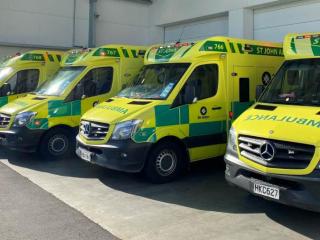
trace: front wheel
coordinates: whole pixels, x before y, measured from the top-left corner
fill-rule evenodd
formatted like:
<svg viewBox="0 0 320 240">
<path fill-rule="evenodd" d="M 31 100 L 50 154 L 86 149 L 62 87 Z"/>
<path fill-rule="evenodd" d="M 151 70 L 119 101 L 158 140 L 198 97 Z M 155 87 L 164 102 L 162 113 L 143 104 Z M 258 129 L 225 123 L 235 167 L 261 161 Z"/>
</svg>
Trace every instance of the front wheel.
<svg viewBox="0 0 320 240">
<path fill-rule="evenodd" d="M 40 147 L 39 149 L 42 156 L 46 158 L 53 159 L 61 158 L 65 157 L 71 153 L 73 144 L 72 143 L 72 133 L 66 129 L 58 128 L 57 129 L 53 129 L 48 132 L 43 138 L 40 143 Z"/>
<path fill-rule="evenodd" d="M 146 165 L 144 169 L 145 176 L 151 181 L 155 183 L 164 183 L 169 182 L 177 178 L 181 174 L 184 164 L 182 150 L 176 144 L 167 142 L 165 143 L 161 143 L 154 147 L 151 151 L 147 160 Z"/>
</svg>

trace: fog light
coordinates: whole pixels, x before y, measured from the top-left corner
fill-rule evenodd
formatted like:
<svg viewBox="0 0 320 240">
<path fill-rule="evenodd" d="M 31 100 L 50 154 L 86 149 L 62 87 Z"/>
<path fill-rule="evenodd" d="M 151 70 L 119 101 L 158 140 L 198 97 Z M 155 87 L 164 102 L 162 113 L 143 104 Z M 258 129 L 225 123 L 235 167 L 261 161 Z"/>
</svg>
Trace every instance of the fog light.
<svg viewBox="0 0 320 240">
<path fill-rule="evenodd" d="M 121 153 L 121 157 L 124 158 L 128 157 L 127 156 L 127 154 L 125 153 Z"/>
</svg>

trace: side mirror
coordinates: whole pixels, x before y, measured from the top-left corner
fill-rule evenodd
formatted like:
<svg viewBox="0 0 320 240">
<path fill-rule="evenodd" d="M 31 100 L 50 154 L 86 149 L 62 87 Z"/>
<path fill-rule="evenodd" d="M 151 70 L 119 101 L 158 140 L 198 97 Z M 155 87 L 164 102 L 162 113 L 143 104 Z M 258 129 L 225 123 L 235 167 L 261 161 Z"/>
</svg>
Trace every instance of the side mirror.
<svg viewBox="0 0 320 240">
<path fill-rule="evenodd" d="M 189 85 L 187 85 L 186 84 L 184 93 L 183 98 L 183 103 L 186 104 L 191 104 L 196 102 L 197 101 L 196 92 L 195 86 Z"/>
<path fill-rule="evenodd" d="M 263 92 L 265 88 L 265 86 L 263 85 L 257 85 L 256 88 L 256 99 L 257 101 Z"/>
<path fill-rule="evenodd" d="M 74 100 L 78 100 L 83 99 L 84 93 L 84 89 L 82 84 L 81 83 L 77 85 L 75 86 L 77 87 L 75 87 L 73 96 Z"/>
<path fill-rule="evenodd" d="M 7 96 L 11 94 L 11 87 L 10 83 L 4 83 L 0 90 L 1 96 Z"/>
</svg>

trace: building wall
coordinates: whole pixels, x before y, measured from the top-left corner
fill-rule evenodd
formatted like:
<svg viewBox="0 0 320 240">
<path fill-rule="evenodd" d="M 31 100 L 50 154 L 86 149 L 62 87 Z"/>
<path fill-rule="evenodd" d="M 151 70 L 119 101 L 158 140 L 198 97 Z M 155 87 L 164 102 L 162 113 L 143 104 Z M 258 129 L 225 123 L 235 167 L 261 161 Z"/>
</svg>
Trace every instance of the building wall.
<svg viewBox="0 0 320 240">
<path fill-rule="evenodd" d="M 96 45 L 98 46 L 103 44 L 112 43 L 134 44 L 139 45 L 146 45 L 161 42 L 163 41 L 163 27 L 157 26 L 154 22 L 152 7 L 152 5 L 137 2 L 133 1 L 134 2 L 123 0 L 98 0 L 97 5 L 97 13 L 99 16 L 96 21 Z"/>
<path fill-rule="evenodd" d="M 74 9 L 73 0 L 5 0 L 1 0 L 0 17 L 0 29 L 1 33 L 0 38 L 0 44 L 5 45 L 32 46 L 45 46 L 59 48 L 69 48 L 73 46 L 73 23 Z M 83 45 L 87 44 L 88 12 L 89 6 L 88 0 L 76 0 L 76 38 L 75 45 Z"/>
<path fill-rule="evenodd" d="M 235 37 L 252 38 L 262 38 L 266 40 L 281 41 L 285 32 L 295 30 L 300 31 L 305 29 L 309 31 L 318 31 L 317 27 L 320 20 L 317 16 L 320 11 L 320 0 L 195 0 L 153 0 L 153 4 L 144 4 L 137 1 L 119 0 L 97 0 L 97 12 L 99 16 L 96 20 L 96 46 L 111 43 L 117 43 L 147 45 L 177 39 L 181 33 L 181 29 L 185 29 L 183 39 L 190 40 L 209 35 L 223 34 Z M 76 46 L 88 46 L 89 20 L 89 0 L 6 0 L 1 0 L 0 9 L 0 56 L 24 47 L 26 50 L 33 47 L 40 48 L 48 47 L 64 49 Z M 74 16 L 74 1 L 76 5 L 75 12 L 75 32 L 73 32 Z M 272 21 L 263 19 L 268 16 Z M 280 9 L 289 9 L 286 13 Z M 294 11 L 294 17 L 289 15 Z M 291 22 L 292 18 L 298 21 Z"/>
<path fill-rule="evenodd" d="M 89 0 L 75 0 L 76 6 L 75 11 L 75 35 L 74 44 L 72 45 L 86 47 L 88 46 L 88 42 L 89 22 Z M 73 2 L 74 0 L 62 0 L 65 1 L 69 1 Z M 51 1 L 53 0 L 48 0 Z"/>
<path fill-rule="evenodd" d="M 282 2 L 289 2 L 285 0 L 195 0 L 154 0 L 154 3 L 152 7 L 153 11 L 153 16 L 155 20 L 155 25 L 164 25 L 197 19 L 212 16 L 223 13 L 226 13 L 232 10 L 255 7 L 267 4 L 276 4 Z"/>
<path fill-rule="evenodd" d="M 147 44 L 149 36 L 148 37 L 149 25 L 149 5 L 144 4 L 140 3 L 121 0 L 99 0 L 97 3 L 97 13 L 99 16 L 96 21 L 96 45 L 98 46 L 103 44 L 112 43 L 135 44 Z"/>
<path fill-rule="evenodd" d="M 177 24 L 165 26 L 164 31 L 165 34 L 164 38 L 165 42 L 174 42 L 178 41 L 182 42 L 187 40 L 188 42 L 206 38 L 215 35 L 224 35 L 222 36 L 228 35 L 228 18 L 227 14 L 222 16 L 219 16 L 201 20 L 195 20 L 181 24 Z"/>
<path fill-rule="evenodd" d="M 292 32 L 319 31 L 320 18 L 318 13 L 320 12 L 320 0 L 222 0 L 218 1 L 208 0 L 155 0 L 151 8 L 154 24 L 158 26 L 163 26 L 170 29 L 173 24 L 176 29 L 183 29 L 191 24 L 202 21 L 207 22 L 219 22 L 221 16 L 227 15 L 228 26 L 226 35 L 233 37 L 264 40 L 281 42 L 287 33 Z M 226 28 L 224 22 L 212 29 L 206 23 L 208 34 L 214 36 L 224 32 L 218 29 Z M 202 30 L 193 28 L 193 35 L 203 35 Z M 180 33 L 176 33 L 176 35 L 170 38 L 177 38 Z M 170 34 L 170 32 L 165 31 L 165 35 Z"/>
<path fill-rule="evenodd" d="M 266 39 L 274 41 L 281 41 L 283 38 L 285 33 L 294 32 L 318 32 L 320 24 L 320 17 L 319 13 L 320 9 L 320 1 L 316 0 L 310 1 L 305 0 L 303 1 L 293 2 L 288 4 L 275 6 L 256 9 L 254 11 L 254 38 L 259 40 Z"/>
<path fill-rule="evenodd" d="M 25 52 L 33 49 L 34 48 L 20 47 L 4 46 L 0 46 L 0 63 L 3 57 L 14 56 L 15 54 Z"/>
</svg>

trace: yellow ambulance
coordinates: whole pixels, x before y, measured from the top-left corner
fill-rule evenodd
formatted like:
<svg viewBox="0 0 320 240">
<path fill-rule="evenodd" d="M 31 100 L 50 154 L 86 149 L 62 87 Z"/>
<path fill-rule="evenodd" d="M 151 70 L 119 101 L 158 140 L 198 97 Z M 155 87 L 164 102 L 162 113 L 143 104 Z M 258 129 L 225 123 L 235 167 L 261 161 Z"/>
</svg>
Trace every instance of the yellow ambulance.
<svg viewBox="0 0 320 240">
<path fill-rule="evenodd" d="M 75 50 L 65 56 L 62 62 L 62 67 L 51 80 L 46 82 L 35 91 L 23 98 L 18 99 L 0 108 L 0 138 L 2 145 L 6 146 L 11 149 L 25 151 L 34 151 L 39 150 L 42 155 L 51 158 L 62 157 L 69 153 L 74 151 L 76 133 L 78 128 L 81 115 L 89 109 L 99 103 L 113 96 L 128 85 L 138 73 L 143 64 L 144 55 L 147 48 L 137 46 L 115 45 L 107 45 L 91 50 Z"/>
<path fill-rule="evenodd" d="M 320 180 L 320 107 L 320 33 L 308 33 L 304 34 L 290 34 L 285 37 L 284 46 L 284 54 L 286 60 L 274 78 L 264 91 L 255 105 L 242 114 L 234 123 L 230 132 L 227 152 L 225 156 L 226 168 L 226 178 L 229 182 L 242 188 L 256 195 L 267 199 L 286 204 L 311 210 L 320 211 L 320 190 L 319 186 Z"/>
<path fill-rule="evenodd" d="M 60 67 L 61 59 L 64 53 L 60 51 L 34 50 L 21 54 L 17 53 L 16 56 L 6 58 L 0 65 L 0 107 L 18 98 L 25 96 L 29 92 L 33 91 L 45 81 L 53 76 Z"/>
<path fill-rule="evenodd" d="M 129 172 L 144 172 L 151 181 L 160 183 L 172 180 L 178 176 L 187 165 L 191 162 L 223 155 L 225 152 L 229 122 L 253 103 L 255 95 L 255 87 L 272 76 L 283 61 L 283 52 L 280 44 L 223 37 L 212 37 L 196 43 L 180 43 L 169 45 L 150 47 L 145 56 L 145 65 L 131 86 L 123 90 L 116 96 L 92 109 L 83 116 L 80 125 L 80 132 L 77 137 L 77 154 L 86 161 L 109 168 Z"/>
</svg>

